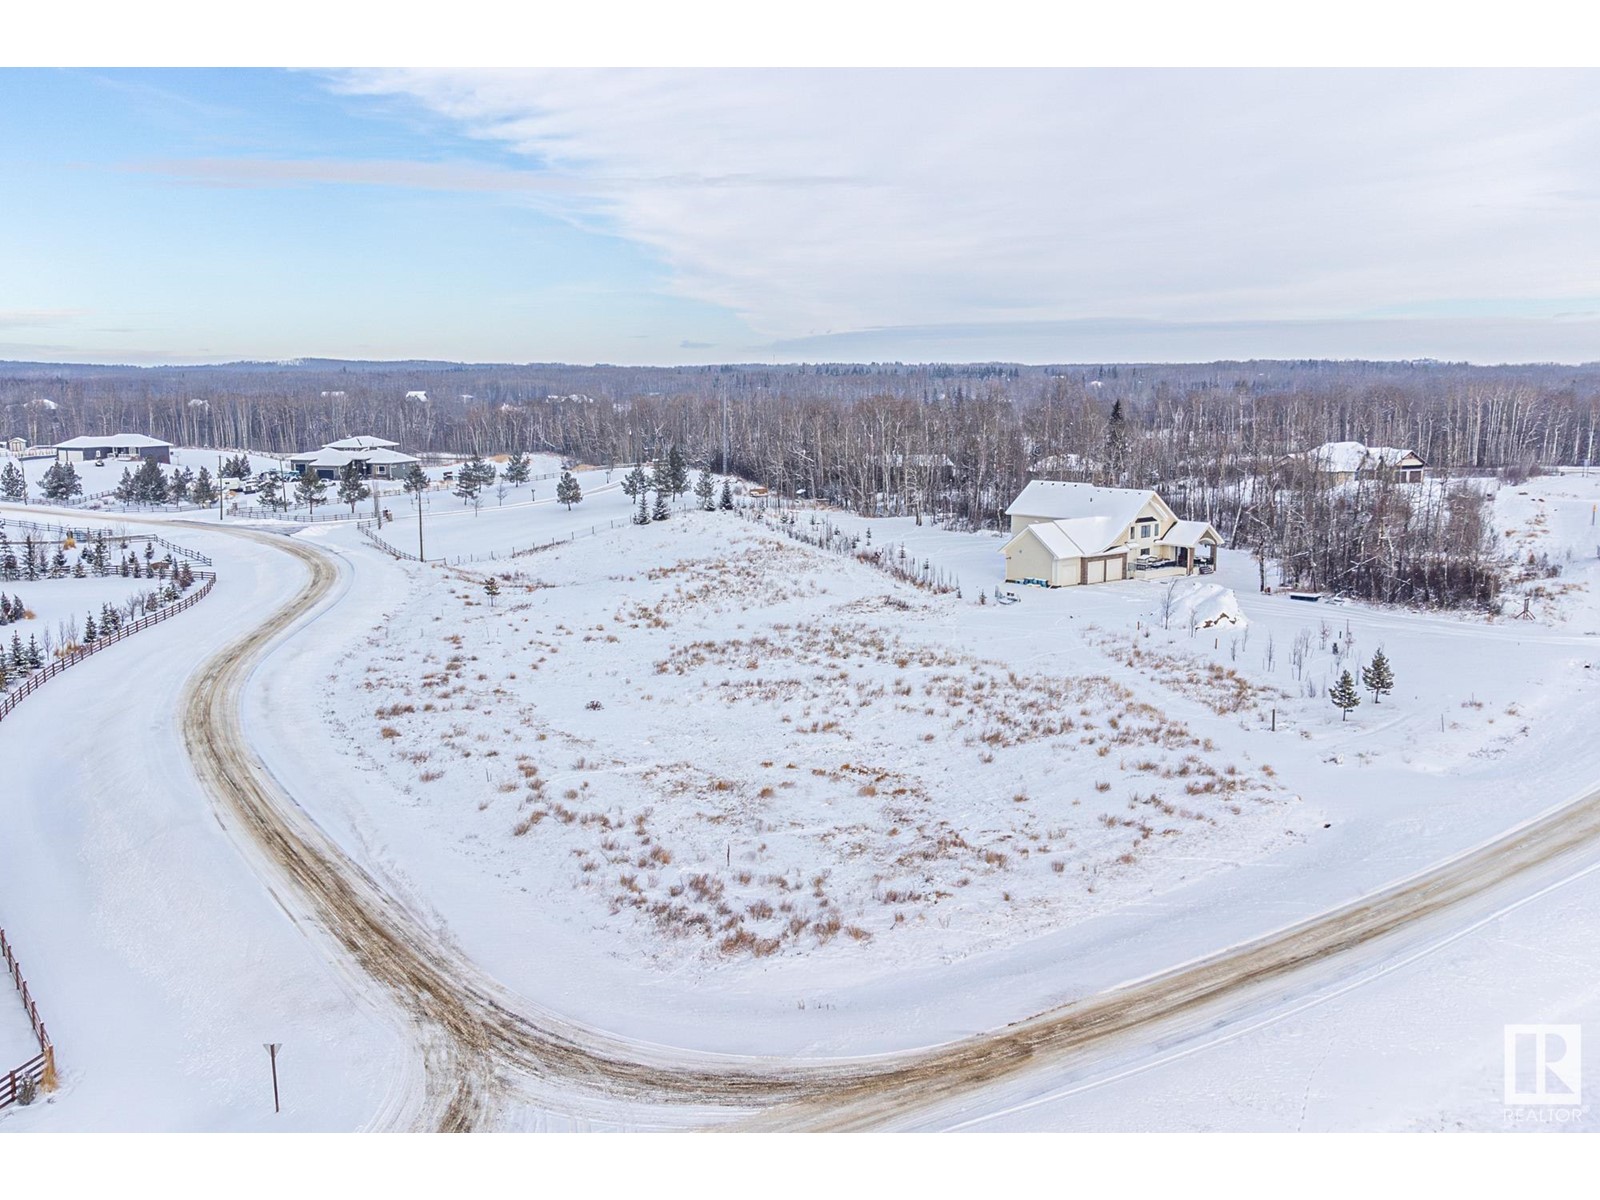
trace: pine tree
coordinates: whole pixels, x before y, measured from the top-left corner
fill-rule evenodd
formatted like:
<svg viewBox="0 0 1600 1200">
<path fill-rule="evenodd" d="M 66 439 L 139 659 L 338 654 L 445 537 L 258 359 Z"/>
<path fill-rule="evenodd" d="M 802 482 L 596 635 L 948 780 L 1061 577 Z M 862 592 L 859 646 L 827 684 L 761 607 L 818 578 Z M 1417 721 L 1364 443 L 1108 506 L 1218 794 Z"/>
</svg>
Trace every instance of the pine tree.
<svg viewBox="0 0 1600 1200">
<path fill-rule="evenodd" d="M 1108 422 L 1106 447 L 1108 460 L 1113 476 L 1113 482 L 1120 482 L 1128 454 L 1128 437 L 1122 403 L 1120 398 L 1114 402 Z"/>
<path fill-rule="evenodd" d="M 492 608 L 501 590 L 498 580 L 494 576 L 490 576 L 485 582 L 483 586 Z"/>
<path fill-rule="evenodd" d="M 328 482 L 320 477 L 312 467 L 307 466 L 296 482 L 296 502 L 308 506 L 308 513 L 314 515 L 314 505 L 322 500 L 327 490 Z"/>
<path fill-rule="evenodd" d="M 454 494 L 471 504 L 475 513 L 481 508 L 483 488 L 494 479 L 496 473 L 494 468 L 475 452 L 471 459 L 460 467 L 457 472 Z"/>
<path fill-rule="evenodd" d="M 657 492 L 652 515 L 653 521 L 664 521 L 669 518 L 670 514 L 665 493 Z"/>
<path fill-rule="evenodd" d="M 734 509 L 734 504 L 730 480 L 724 479 L 722 485 L 718 505 L 721 510 L 730 511 Z"/>
<path fill-rule="evenodd" d="M 137 498 L 137 489 L 130 468 L 125 467 L 120 480 L 113 492 L 113 497 L 119 502 L 125 504 L 135 502 Z"/>
<path fill-rule="evenodd" d="M 637 507 L 632 519 L 633 523 L 637 525 L 644 525 L 650 523 L 651 517 L 648 505 L 648 493 L 641 489 L 637 495 Z"/>
<path fill-rule="evenodd" d="M 100 633 L 99 627 L 92 612 L 86 615 L 83 628 L 83 640 L 85 645 L 93 644 L 99 639 Z"/>
<path fill-rule="evenodd" d="M 168 479 L 167 488 L 167 501 L 174 504 L 181 504 L 190 498 L 195 474 L 191 469 L 185 467 L 174 471 Z"/>
<path fill-rule="evenodd" d="M 341 469 L 337 489 L 338 500 L 348 504 L 353 515 L 357 503 L 371 496 L 371 489 L 362 478 L 357 462 L 351 461 Z"/>
<path fill-rule="evenodd" d="M 41 481 L 41 490 L 45 499 L 57 503 L 69 501 L 72 497 L 82 494 L 82 483 L 71 463 L 58 463 L 50 467 L 44 474 Z"/>
<path fill-rule="evenodd" d="M 159 463 L 153 458 L 145 458 L 140 468 L 133 476 L 135 498 L 138 502 L 152 504 L 163 504 L 167 497 L 167 482 Z"/>
<path fill-rule="evenodd" d="M 195 477 L 190 492 L 190 496 L 194 503 L 202 507 L 208 507 L 216 502 L 218 498 L 218 491 L 207 468 L 202 466 Z"/>
<path fill-rule="evenodd" d="M 0 498 L 8 502 L 17 503 L 25 502 L 27 495 L 26 475 L 14 462 L 8 462 L 4 469 L 0 471 Z"/>
<path fill-rule="evenodd" d="M 242 481 L 247 479 L 252 475 L 248 455 L 241 454 L 229 457 L 225 460 L 221 469 L 224 477 L 236 479 Z"/>
<path fill-rule="evenodd" d="M 1379 704 L 1381 695 L 1391 692 L 1394 686 L 1394 678 L 1391 666 L 1380 647 L 1375 653 L 1370 665 L 1361 669 L 1362 686 L 1373 693 L 1374 705 Z"/>
<path fill-rule="evenodd" d="M 715 488 L 709 469 L 702 469 L 694 487 L 694 493 L 701 509 L 705 511 L 714 511 L 716 507 L 715 498 Z"/>
<path fill-rule="evenodd" d="M 1359 706 L 1361 700 L 1350 671 L 1344 670 L 1335 687 L 1328 690 L 1333 705 L 1342 710 L 1342 720 L 1347 720 L 1349 711 Z"/>
<path fill-rule="evenodd" d="M 518 451 L 509 458 L 503 473 L 505 481 L 515 486 L 519 486 L 529 480 L 531 472 L 529 455 L 524 451 Z"/>
<path fill-rule="evenodd" d="M 649 487 L 650 480 L 641 466 L 636 464 L 622 480 L 622 489 L 624 494 L 631 498 L 636 498 Z"/>
<path fill-rule="evenodd" d="M 689 468 L 677 445 L 670 446 L 667 462 L 667 490 L 674 500 L 683 495 L 689 490 Z"/>
<path fill-rule="evenodd" d="M 570 471 L 563 471 L 557 484 L 556 495 L 557 500 L 565 505 L 570 512 L 572 505 L 582 501 L 583 497 L 579 483 Z"/>
</svg>

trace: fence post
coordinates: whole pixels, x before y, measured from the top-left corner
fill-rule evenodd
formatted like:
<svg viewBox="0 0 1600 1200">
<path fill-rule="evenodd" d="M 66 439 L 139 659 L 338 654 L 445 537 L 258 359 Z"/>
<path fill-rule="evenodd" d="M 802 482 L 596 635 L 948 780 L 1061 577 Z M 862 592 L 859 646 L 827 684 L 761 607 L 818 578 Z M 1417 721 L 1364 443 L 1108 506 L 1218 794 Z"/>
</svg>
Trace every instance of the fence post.
<svg viewBox="0 0 1600 1200">
<path fill-rule="evenodd" d="M 44 1049 L 44 1067 L 41 1082 L 41 1089 L 47 1092 L 54 1092 L 59 1086 L 53 1044 L 47 1044 Z"/>
</svg>

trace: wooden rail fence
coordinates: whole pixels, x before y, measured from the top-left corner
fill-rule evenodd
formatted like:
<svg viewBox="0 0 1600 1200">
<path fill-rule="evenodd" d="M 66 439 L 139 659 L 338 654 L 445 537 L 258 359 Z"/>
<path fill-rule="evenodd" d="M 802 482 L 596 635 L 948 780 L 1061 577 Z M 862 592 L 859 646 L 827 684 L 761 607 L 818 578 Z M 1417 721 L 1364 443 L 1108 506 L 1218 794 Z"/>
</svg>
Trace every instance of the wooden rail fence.
<svg viewBox="0 0 1600 1200">
<path fill-rule="evenodd" d="M 0 523 L 10 527 L 59 535 L 63 537 L 70 536 L 79 543 L 97 540 L 116 541 L 142 541 L 154 543 L 205 566 L 213 565 L 212 559 L 208 556 L 178 545 L 160 535 L 147 532 L 138 533 L 120 530 L 110 527 L 66 526 L 21 519 L 7 519 L 0 516 Z"/>
<path fill-rule="evenodd" d="M 401 550 L 394 546 L 377 534 L 372 520 L 364 520 L 357 523 L 357 528 L 369 542 L 382 551 L 398 559 L 420 562 L 424 561 L 414 554 Z"/>
<path fill-rule="evenodd" d="M 117 631 L 56 660 L 43 668 L 28 675 L 19 686 L 0 693 L 0 720 L 4 720 L 22 700 L 50 679 L 96 653 L 136 633 L 149 628 L 193 606 L 209 594 L 216 580 L 215 573 L 201 571 L 193 573 L 201 585 L 195 592 L 128 625 L 120 627 Z"/>
<path fill-rule="evenodd" d="M 28 1061 L 0 1075 L 0 1111 L 17 1101 L 24 1081 L 30 1081 L 42 1091 L 55 1090 L 57 1080 L 54 1047 L 4 930 L 0 927 L 0 953 L 20 998 L 39 1048 L 39 1053 Z"/>
</svg>

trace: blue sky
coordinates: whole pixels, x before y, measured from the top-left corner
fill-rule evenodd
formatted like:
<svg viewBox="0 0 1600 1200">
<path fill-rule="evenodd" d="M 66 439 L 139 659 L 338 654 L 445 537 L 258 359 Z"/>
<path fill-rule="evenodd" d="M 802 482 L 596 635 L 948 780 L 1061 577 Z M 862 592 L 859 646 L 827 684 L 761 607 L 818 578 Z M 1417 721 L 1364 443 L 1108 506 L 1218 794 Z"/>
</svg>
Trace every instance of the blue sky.
<svg viewBox="0 0 1600 1200">
<path fill-rule="evenodd" d="M 1437 357 L 1489 361 L 1600 359 L 1600 75 L 1567 72 L 1011 71 L 804 72 L 0 70 L 0 359 L 153 363 L 306 356 L 641 363 L 850 359 L 1075 361 L 1241 357 Z"/>
</svg>

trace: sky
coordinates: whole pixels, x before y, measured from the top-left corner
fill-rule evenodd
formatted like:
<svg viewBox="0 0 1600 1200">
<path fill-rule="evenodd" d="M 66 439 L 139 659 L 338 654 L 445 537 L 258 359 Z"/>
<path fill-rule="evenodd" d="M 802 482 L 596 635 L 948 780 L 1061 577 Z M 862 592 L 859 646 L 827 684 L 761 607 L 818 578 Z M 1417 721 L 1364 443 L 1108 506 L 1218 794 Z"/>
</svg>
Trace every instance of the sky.
<svg viewBox="0 0 1600 1200">
<path fill-rule="evenodd" d="M 1246 358 L 1437 358 L 1478 362 L 1597 361 L 1600 345 L 1600 73 L 1572 71 L 1085 70 L 168 70 L 0 69 L 0 359 L 151 364 L 309 357 L 639 363 L 818 361 L 1186 361 Z"/>
</svg>

